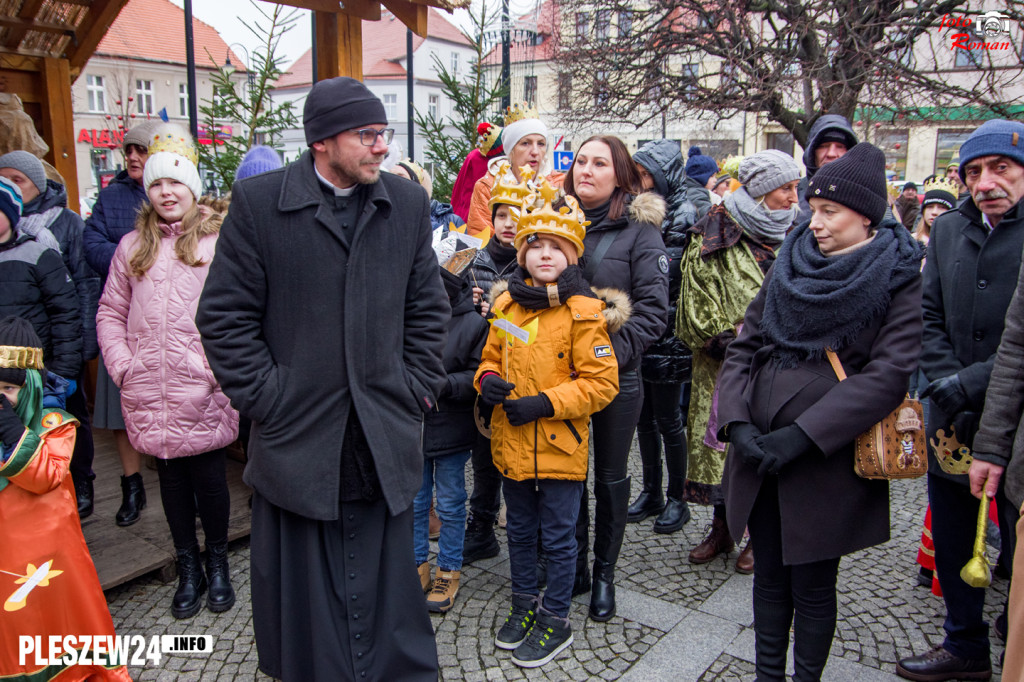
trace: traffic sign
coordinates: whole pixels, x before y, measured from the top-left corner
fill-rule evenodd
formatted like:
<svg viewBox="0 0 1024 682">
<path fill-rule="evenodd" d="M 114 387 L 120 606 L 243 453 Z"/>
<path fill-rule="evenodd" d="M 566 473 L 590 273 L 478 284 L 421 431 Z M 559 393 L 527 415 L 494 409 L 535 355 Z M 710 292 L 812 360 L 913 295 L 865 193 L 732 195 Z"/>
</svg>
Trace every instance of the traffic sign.
<svg viewBox="0 0 1024 682">
<path fill-rule="evenodd" d="M 573 162 L 574 154 L 572 151 L 559 150 L 553 152 L 553 158 L 554 170 L 558 172 L 567 172 L 571 167 Z"/>
</svg>

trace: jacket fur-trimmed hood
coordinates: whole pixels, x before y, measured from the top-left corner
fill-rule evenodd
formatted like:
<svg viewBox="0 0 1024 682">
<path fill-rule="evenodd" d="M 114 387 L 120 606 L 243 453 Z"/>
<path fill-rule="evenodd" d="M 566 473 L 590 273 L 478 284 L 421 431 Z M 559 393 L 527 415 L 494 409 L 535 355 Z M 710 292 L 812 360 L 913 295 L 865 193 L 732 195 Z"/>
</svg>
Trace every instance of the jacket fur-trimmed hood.
<svg viewBox="0 0 1024 682">
<path fill-rule="evenodd" d="M 648 223 L 660 229 L 666 213 L 666 202 L 662 197 L 653 192 L 643 192 L 640 194 L 636 195 L 629 207 L 629 215 L 630 219 L 636 222 Z"/>
<path fill-rule="evenodd" d="M 615 333 L 623 327 L 632 315 L 632 303 L 626 293 L 618 289 L 610 288 L 593 289 L 594 294 L 605 303 L 604 315 L 609 333 Z M 492 308 L 500 295 L 508 290 L 508 280 L 498 280 L 492 286 L 486 297 Z"/>
</svg>

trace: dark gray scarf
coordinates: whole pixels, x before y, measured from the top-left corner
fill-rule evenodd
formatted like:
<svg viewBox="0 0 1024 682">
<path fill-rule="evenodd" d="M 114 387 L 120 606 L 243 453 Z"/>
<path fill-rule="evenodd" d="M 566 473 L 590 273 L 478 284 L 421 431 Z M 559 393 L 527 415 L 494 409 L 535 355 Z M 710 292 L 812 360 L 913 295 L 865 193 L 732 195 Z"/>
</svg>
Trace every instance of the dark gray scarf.
<svg viewBox="0 0 1024 682">
<path fill-rule="evenodd" d="M 549 298 L 547 286 L 535 286 L 527 283 L 525 278 L 530 274 L 520 266 L 512 274 L 508 282 L 508 291 L 514 301 L 525 308 L 532 310 L 540 310 L 552 307 L 554 302 Z M 563 304 L 572 296 L 578 295 L 597 298 L 584 278 L 582 271 L 577 265 L 568 265 L 556 281 L 559 305 Z"/>
<path fill-rule="evenodd" d="M 786 368 L 807 357 L 824 358 L 826 346 L 837 352 L 852 343 L 870 321 L 888 310 L 892 292 L 920 275 L 920 264 L 924 254 L 922 247 L 903 226 L 890 219 L 879 225 L 874 239 L 864 247 L 847 254 L 828 257 L 822 255 L 808 222 L 795 229 L 783 243 L 771 272 L 760 329 L 766 341 L 776 345 L 774 357 Z"/>
</svg>

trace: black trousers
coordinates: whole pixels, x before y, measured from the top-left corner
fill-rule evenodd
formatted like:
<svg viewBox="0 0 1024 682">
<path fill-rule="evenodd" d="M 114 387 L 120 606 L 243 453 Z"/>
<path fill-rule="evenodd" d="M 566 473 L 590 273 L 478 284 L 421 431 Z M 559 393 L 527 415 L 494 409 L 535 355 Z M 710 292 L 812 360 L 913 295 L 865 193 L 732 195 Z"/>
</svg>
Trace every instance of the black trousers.
<svg viewBox="0 0 1024 682">
<path fill-rule="evenodd" d="M 638 433 L 651 433 L 658 432 L 663 436 L 682 433 L 685 422 L 684 413 L 681 406 L 683 383 L 658 383 L 643 381 L 643 403 L 637 427 Z"/>
<path fill-rule="evenodd" d="M 226 451 L 222 448 L 206 453 L 171 459 L 157 459 L 157 466 L 163 507 L 176 549 L 186 549 L 197 544 L 195 517 L 198 509 L 207 545 L 223 543 L 227 541 L 230 502 L 225 469 Z"/>
<path fill-rule="evenodd" d="M 67 411 L 79 420 L 80 424 L 77 430 L 75 444 L 69 468 L 74 481 L 91 480 L 95 478 L 92 468 L 94 457 L 94 446 L 90 415 L 88 410 L 84 388 L 85 369 L 84 368 L 77 378 L 78 385 L 74 393 L 67 397 L 66 406 Z"/>
</svg>

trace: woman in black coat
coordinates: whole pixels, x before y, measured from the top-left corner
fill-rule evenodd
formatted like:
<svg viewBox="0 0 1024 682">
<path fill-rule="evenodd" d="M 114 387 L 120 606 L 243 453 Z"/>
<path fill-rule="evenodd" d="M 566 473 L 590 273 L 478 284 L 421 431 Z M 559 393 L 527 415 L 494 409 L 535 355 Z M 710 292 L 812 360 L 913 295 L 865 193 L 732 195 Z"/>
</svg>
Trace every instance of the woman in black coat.
<svg viewBox="0 0 1024 682">
<path fill-rule="evenodd" d="M 720 436 L 731 442 L 723 480 L 730 528 L 748 527 L 756 555 L 753 596 L 758 680 L 784 680 L 790 628 L 793 624 L 796 680 L 819 680 L 833 639 L 837 612 L 835 588 L 840 557 L 889 539 L 888 482 L 858 478 L 853 469 L 854 438 L 890 413 L 902 400 L 920 354 L 922 325 L 920 264 L 923 248 L 895 220 L 884 220 L 886 193 L 883 152 L 865 142 L 817 172 L 807 188 L 814 216 L 788 236 L 757 297 L 748 308 L 739 337 L 728 349 L 719 380 Z M 825 348 L 834 349 L 849 378 L 839 382 L 826 357 Z"/>
<path fill-rule="evenodd" d="M 583 142 L 564 181 L 565 192 L 579 200 L 589 223 L 584 240 L 585 250 L 581 264 L 586 278 L 594 288 L 613 288 L 626 293 L 633 308 L 628 322 L 610 338 L 619 367 L 619 394 L 605 409 L 592 416 L 594 491 L 596 497 L 593 582 L 589 616 L 602 623 L 615 615 L 614 572 L 624 534 L 630 489 L 627 467 L 628 455 L 643 402 L 640 374 L 641 357 L 648 346 L 660 337 L 667 324 L 668 290 L 668 262 L 660 232 L 665 202 L 653 193 L 636 194 L 641 188 L 640 176 L 623 141 L 611 136 L 594 136 Z M 587 569 L 588 528 L 589 518 L 585 490 L 577 526 L 578 558 L 574 595 L 588 591 L 591 581 Z"/>
</svg>

